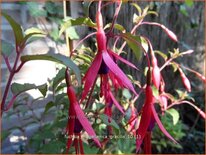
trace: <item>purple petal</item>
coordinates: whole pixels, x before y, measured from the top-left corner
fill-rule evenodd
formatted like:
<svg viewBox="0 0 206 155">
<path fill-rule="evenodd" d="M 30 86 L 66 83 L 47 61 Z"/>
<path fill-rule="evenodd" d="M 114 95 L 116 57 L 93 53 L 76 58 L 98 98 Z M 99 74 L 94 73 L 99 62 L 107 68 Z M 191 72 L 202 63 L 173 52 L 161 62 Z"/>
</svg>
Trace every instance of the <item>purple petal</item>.
<svg viewBox="0 0 206 155">
<path fill-rule="evenodd" d="M 156 122 L 157 122 L 158 125 L 161 131 L 171 140 L 175 143 L 177 143 L 175 139 L 168 133 L 162 124 L 159 118 L 157 113 L 156 112 L 155 107 L 154 109 L 154 105 L 150 106 L 152 107 L 152 112 Z"/>
<path fill-rule="evenodd" d="M 121 61 L 131 67 L 138 70 L 135 65 L 126 60 L 114 52 L 113 51 L 109 51 L 109 55 L 110 54 L 116 58 L 117 59 Z"/>
<path fill-rule="evenodd" d="M 85 130 L 88 134 L 96 143 L 100 148 L 101 146 L 101 145 L 98 139 L 97 138 L 97 137 L 90 123 L 84 114 L 81 108 L 77 102 L 76 102 L 74 106 L 74 109 L 76 113 L 76 115 L 79 121 Z"/>
<path fill-rule="evenodd" d="M 122 107 L 117 101 L 111 92 L 109 92 L 111 98 L 116 107 L 124 114 L 124 111 Z"/>
<path fill-rule="evenodd" d="M 111 71 L 112 72 L 118 77 L 120 78 L 124 86 L 129 89 L 136 95 L 137 95 L 136 91 L 135 91 L 133 86 L 129 79 L 127 77 L 123 72 L 117 65 L 115 62 L 114 64 L 114 62 L 106 51 L 105 50 L 102 54 L 103 58 L 104 61 Z"/>
</svg>

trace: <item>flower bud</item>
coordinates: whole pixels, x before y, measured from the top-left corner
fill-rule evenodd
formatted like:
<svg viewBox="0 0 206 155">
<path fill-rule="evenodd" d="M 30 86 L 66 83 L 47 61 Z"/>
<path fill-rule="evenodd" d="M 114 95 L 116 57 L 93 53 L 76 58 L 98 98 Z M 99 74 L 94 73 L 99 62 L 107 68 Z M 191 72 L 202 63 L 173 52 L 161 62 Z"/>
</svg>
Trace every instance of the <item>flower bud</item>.
<svg viewBox="0 0 206 155">
<path fill-rule="evenodd" d="M 182 79 L 182 81 L 184 85 L 188 92 L 191 92 L 191 86 L 190 82 L 182 70 L 182 69 L 179 68 L 180 75 Z"/>
<path fill-rule="evenodd" d="M 152 71 L 152 79 L 153 83 L 158 90 L 159 88 L 161 76 L 159 67 L 156 65 L 154 65 Z"/>
</svg>

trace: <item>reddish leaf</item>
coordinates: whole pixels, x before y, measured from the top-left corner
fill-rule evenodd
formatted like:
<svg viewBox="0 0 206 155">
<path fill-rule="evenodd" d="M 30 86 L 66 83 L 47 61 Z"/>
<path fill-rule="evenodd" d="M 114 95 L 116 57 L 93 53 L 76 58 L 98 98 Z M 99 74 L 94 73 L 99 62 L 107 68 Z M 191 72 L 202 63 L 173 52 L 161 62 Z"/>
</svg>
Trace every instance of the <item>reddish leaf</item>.
<svg viewBox="0 0 206 155">
<path fill-rule="evenodd" d="M 112 72 L 118 77 L 122 80 L 121 81 L 125 87 L 129 89 L 136 95 L 137 95 L 136 91 L 135 91 L 133 86 L 129 79 L 127 77 L 117 65 L 115 62 L 114 64 L 114 62 L 106 51 L 105 51 L 101 54 L 103 55 L 103 59 L 104 61 L 111 71 Z"/>
<path fill-rule="evenodd" d="M 74 106 L 74 109 L 76 113 L 76 115 L 79 121 L 85 130 L 88 134 L 96 143 L 100 148 L 101 146 L 101 145 L 98 139 L 97 138 L 97 137 L 90 123 L 84 114 L 81 108 L 77 102 L 76 102 Z"/>
<path fill-rule="evenodd" d="M 83 80 L 84 82 L 85 80 L 84 88 L 82 93 L 81 102 L 84 100 L 88 93 L 95 80 L 97 76 L 97 74 L 99 70 L 102 60 L 102 55 L 98 53 L 97 52 L 96 58 L 95 56 L 94 60 L 91 65 L 84 77 Z"/>
<path fill-rule="evenodd" d="M 111 98 L 116 107 L 124 114 L 124 111 L 122 107 L 117 101 L 111 92 L 109 92 Z"/>
<path fill-rule="evenodd" d="M 173 137 L 168 133 L 162 124 L 159 118 L 157 113 L 156 112 L 155 107 L 154 109 L 154 105 L 152 105 L 152 112 L 156 122 L 157 122 L 158 125 L 161 131 L 171 140 L 175 143 L 177 143 Z"/>
</svg>

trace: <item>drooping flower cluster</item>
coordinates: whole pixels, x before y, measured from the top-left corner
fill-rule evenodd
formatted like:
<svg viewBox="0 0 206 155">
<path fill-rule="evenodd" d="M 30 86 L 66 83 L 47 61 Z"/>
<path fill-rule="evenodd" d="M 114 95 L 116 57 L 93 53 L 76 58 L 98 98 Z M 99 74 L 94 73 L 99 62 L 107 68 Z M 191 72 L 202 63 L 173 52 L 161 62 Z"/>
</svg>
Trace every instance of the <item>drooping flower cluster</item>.
<svg viewBox="0 0 206 155">
<path fill-rule="evenodd" d="M 74 144 L 76 151 L 77 155 L 79 151 L 78 148 L 78 144 L 80 147 L 80 152 L 82 155 L 83 151 L 83 147 L 81 139 L 81 133 L 80 133 L 82 130 L 83 129 L 87 132 L 90 137 L 92 137 L 96 144 L 101 147 L 101 145 L 90 123 L 86 117 L 79 104 L 73 87 L 71 84 L 70 75 L 68 69 L 68 67 L 66 70 L 65 77 L 67 85 L 67 94 L 70 102 L 69 113 L 68 121 L 66 131 L 68 135 L 67 148 L 67 152 L 68 152 L 71 146 L 73 140 L 74 138 Z M 79 145 L 78 143 L 79 141 Z"/>
<path fill-rule="evenodd" d="M 118 110 L 124 115 L 125 111 L 123 107 L 118 102 L 113 94 L 113 90 L 125 88 L 129 90 L 138 98 L 139 94 L 135 90 L 131 82 L 121 69 L 118 67 L 117 62 L 118 60 L 122 62 L 135 69 L 137 69 L 135 65 L 124 59 L 114 52 L 108 47 L 108 39 L 105 33 L 101 11 L 101 0 L 99 3 L 98 10 L 96 14 L 97 32 L 96 31 L 97 52 L 90 66 L 86 72 L 83 78 L 83 90 L 81 95 L 80 104 L 86 99 L 89 93 L 91 94 L 96 83 L 97 78 L 100 77 L 100 90 L 99 95 L 104 98 L 105 104 L 104 114 L 108 115 L 108 121 L 110 124 L 113 113 L 112 108 L 114 104 Z M 161 70 L 158 66 L 157 59 L 153 50 L 152 45 L 147 37 L 143 37 L 147 42 L 149 51 L 144 51 L 147 58 L 148 67 L 147 78 L 147 82 L 145 87 L 143 88 L 145 92 L 145 100 L 142 108 L 138 114 L 136 107 L 135 109 L 134 103 L 130 105 L 131 114 L 127 124 L 128 126 L 127 131 L 135 135 L 136 135 L 136 152 L 138 152 L 144 143 L 143 147 L 144 153 L 151 153 L 151 133 L 155 124 L 157 124 L 166 137 L 175 143 L 177 143 L 175 139 L 168 133 L 162 124 L 157 113 L 155 109 L 155 103 L 159 103 L 163 114 L 166 109 L 167 111 L 169 96 L 165 92 L 165 85 L 164 80 L 161 74 Z M 109 139 L 106 139 L 100 144 L 99 140 L 96 137 L 96 135 L 89 122 L 86 118 L 77 101 L 74 91 L 71 86 L 69 82 L 67 82 L 68 89 L 67 90 L 68 96 L 70 100 L 70 104 L 68 126 L 67 130 L 69 136 L 74 135 L 81 137 L 82 128 L 91 136 L 98 146 L 105 145 Z M 176 35 L 171 31 L 164 26 L 158 23 L 142 22 L 136 25 L 153 25 L 161 27 L 173 41 L 178 41 Z M 191 86 L 189 81 L 186 76 L 180 68 L 178 68 L 181 77 L 184 85 L 189 92 L 191 91 Z M 76 153 L 83 153 L 82 141 L 74 139 L 74 144 L 76 149 Z M 153 84 L 159 92 L 158 96 L 154 96 L 152 88 Z M 68 138 L 67 149 L 69 150 L 72 142 L 72 138 Z M 197 109 L 201 115 L 205 118 L 205 113 L 196 107 L 197 106 L 191 105 Z M 112 134 L 112 126 L 107 125 L 107 130 L 109 134 Z M 138 46 L 142 46 L 131 38 L 125 37 Z M 86 108 L 89 104 L 90 96 L 87 101 Z M 75 119 L 71 119 L 70 117 L 76 117 Z M 115 15 L 114 19 L 118 18 Z M 111 33 L 112 26 L 109 32 Z M 137 119 L 141 116 L 140 122 L 139 119 Z M 114 22 L 111 24 L 114 26 Z M 123 34 L 118 36 L 124 36 Z M 151 57 L 147 56 L 150 54 Z M 186 102 L 189 104 L 191 102 Z"/>
</svg>

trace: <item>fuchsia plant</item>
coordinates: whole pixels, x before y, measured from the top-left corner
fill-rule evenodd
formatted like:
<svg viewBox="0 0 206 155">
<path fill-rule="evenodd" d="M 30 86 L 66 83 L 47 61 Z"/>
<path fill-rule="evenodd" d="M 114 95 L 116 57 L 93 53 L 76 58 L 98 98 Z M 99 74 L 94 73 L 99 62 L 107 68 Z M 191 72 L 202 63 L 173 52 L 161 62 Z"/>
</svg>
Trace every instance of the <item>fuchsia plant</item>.
<svg viewBox="0 0 206 155">
<path fill-rule="evenodd" d="M 122 58 L 108 47 L 108 41 L 110 37 L 119 37 L 124 37 L 132 42 L 138 46 L 142 46 L 137 41 L 122 34 L 114 34 L 112 33 L 121 5 L 120 1 L 115 2 L 118 4 L 114 17 L 114 18 L 108 33 L 105 33 L 103 21 L 101 11 L 101 7 L 102 1 L 98 1 L 98 10 L 96 14 L 97 30 L 96 34 L 97 46 L 97 53 L 93 60 L 93 61 L 83 78 L 84 85 L 81 97 L 80 104 L 85 100 L 87 95 L 90 90 L 91 92 L 87 102 L 86 107 L 87 107 L 90 101 L 90 97 L 97 79 L 97 75 L 99 74 L 101 79 L 100 90 L 100 96 L 105 98 L 105 113 L 110 119 L 112 116 L 112 108 L 111 110 L 113 104 L 121 111 L 124 116 L 124 111 L 123 107 L 117 101 L 112 93 L 112 86 L 117 90 L 119 88 L 126 88 L 133 92 L 136 97 L 140 96 L 136 92 L 131 82 L 123 72 L 117 65 L 117 60 L 119 60 L 136 69 L 137 69 L 133 64 Z M 151 60 L 152 68 L 150 68 L 150 59 L 147 51 L 144 51 L 147 58 L 148 64 L 149 69 L 147 75 L 147 82 L 145 90 L 145 102 L 143 106 L 139 126 L 135 133 L 133 132 L 134 135 L 136 135 L 136 151 L 138 152 L 144 140 L 144 153 L 151 153 L 151 133 L 155 123 L 156 122 L 162 132 L 171 140 L 175 143 L 177 143 L 173 137 L 167 132 L 161 122 L 155 109 L 154 104 L 159 101 L 162 106 L 162 110 L 163 112 L 167 109 L 168 105 L 168 100 L 169 98 L 164 91 L 164 80 L 160 73 L 162 69 L 159 68 L 157 59 L 153 50 L 152 44 L 150 42 L 148 38 L 142 36 L 148 44 L 151 56 Z M 153 25 L 161 27 L 167 34 L 171 39 L 177 42 L 177 38 L 175 34 L 163 25 L 158 23 L 148 22 L 144 22 L 141 19 L 138 24 L 134 28 L 132 31 L 133 32 L 141 25 Z M 136 111 L 134 106 L 131 106 L 132 113 L 128 123 L 131 126 L 127 129 L 130 132 L 134 131 L 135 126 L 137 117 Z M 191 91 L 191 87 L 189 81 L 183 72 L 181 68 L 178 68 L 184 85 L 189 92 Z M 153 84 L 160 92 L 159 97 L 154 97 L 153 92 L 151 86 Z M 112 131 L 110 125 L 109 127 L 110 135 Z M 200 114 L 205 118 L 205 113 L 204 115 L 201 111 Z M 113 82 L 111 86 L 109 79 Z M 152 69 L 152 77 L 150 72 Z M 169 63 L 167 60 L 165 64 Z"/>
<path fill-rule="evenodd" d="M 137 9 L 139 14 L 135 21 L 135 25 L 129 34 L 126 31 L 121 29 L 120 33 L 115 34 L 113 30 L 117 27 L 116 21 L 122 4 L 121 0 L 106 2 L 103 6 L 101 0 L 99 0 L 96 15 L 96 24 L 89 23 L 89 17 L 79 23 L 94 27 L 96 32 L 95 32 L 88 35 L 77 43 L 76 47 L 70 52 L 70 58 L 59 55 L 42 55 L 21 57 L 21 64 L 17 68 L 17 63 L 26 44 L 27 39 L 32 35 L 40 33 L 35 32 L 24 38 L 21 43 L 16 41 L 16 52 L 17 57 L 13 69 L 11 67 L 8 60 L 8 58 L 4 53 L 4 58 L 10 72 L 10 75 L 6 89 L 4 93 L 1 105 L 1 114 L 12 107 L 15 99 L 21 92 L 16 93 L 5 109 L 6 100 L 13 76 L 19 71 L 25 62 L 32 60 L 40 60 L 47 59 L 51 61 L 59 62 L 67 66 L 65 74 L 65 78 L 67 90 L 67 96 L 69 101 L 68 118 L 66 129 L 67 140 L 66 149 L 66 153 L 70 152 L 70 147 L 74 146 L 76 154 L 84 154 L 83 142 L 82 138 L 83 130 L 88 134 L 98 147 L 104 148 L 109 140 L 109 138 L 106 138 L 101 141 L 97 136 L 91 124 L 87 118 L 87 113 L 83 110 L 92 105 L 91 100 L 98 77 L 100 80 L 100 87 L 97 93 L 99 97 L 103 99 L 104 105 L 103 113 L 107 116 L 108 120 L 107 129 L 109 135 L 113 135 L 113 128 L 110 124 L 115 113 L 114 108 L 117 108 L 123 117 L 126 115 L 126 109 L 117 98 L 118 98 L 118 91 L 126 89 L 132 92 L 132 102 L 130 102 L 128 108 L 131 112 L 128 122 L 124 126 L 129 134 L 134 135 L 136 139 L 136 151 L 137 153 L 142 149 L 144 153 L 148 154 L 152 153 L 151 148 L 151 135 L 155 124 L 157 124 L 162 133 L 169 139 L 175 143 L 178 143 L 167 131 L 164 127 L 155 108 L 156 104 L 160 104 L 162 115 L 164 115 L 165 111 L 174 106 L 184 103 L 188 104 L 194 107 L 205 120 L 205 113 L 193 103 L 182 98 L 175 100 L 172 95 L 166 92 L 165 87 L 166 84 L 161 73 L 165 67 L 171 65 L 176 67 L 182 80 L 184 86 L 188 93 L 192 91 L 190 82 L 183 69 L 193 73 L 205 83 L 206 83 L 206 78 L 199 73 L 193 70 L 179 64 L 173 60 L 178 57 L 194 52 L 191 50 L 185 52 L 173 54 L 170 58 L 166 58 L 164 64 L 160 67 L 156 54 L 150 41 L 147 37 L 135 35 L 136 30 L 138 30 L 139 26 L 146 25 L 157 26 L 163 29 L 163 30 L 173 41 L 178 42 L 176 35 L 170 30 L 163 25 L 153 22 L 145 22 L 144 17 L 149 14 L 154 12 L 149 12 L 147 8 L 142 11 L 138 5 L 133 4 Z M 71 80 L 70 69 L 72 69 L 79 81 L 80 72 L 72 60 L 74 55 L 79 53 L 74 53 L 77 47 L 86 39 L 96 34 L 97 51 L 91 63 L 83 77 L 81 85 L 82 89 L 81 95 L 77 96 Z M 122 51 L 127 42 L 131 49 L 139 48 L 141 52 L 146 56 L 147 66 L 146 84 L 141 84 L 139 93 L 131 81 L 118 65 L 118 61 L 120 61 L 137 71 L 137 67 L 133 64 L 119 55 Z M 112 3 L 116 3 L 117 7 L 111 24 L 108 31 L 106 31 L 101 9 Z M 144 103 L 140 110 L 136 109 L 136 103 L 138 103 L 138 98 L 143 93 L 145 94 Z M 75 24 L 75 19 L 70 19 L 68 25 L 73 26 L 78 25 L 77 19 Z M 117 43 L 120 39 L 124 39 L 125 41 L 120 48 L 116 48 Z M 109 47 L 109 42 L 113 39 L 115 39 L 114 46 L 115 50 Z M 141 40 L 144 40 L 148 48 L 143 47 Z M 35 88 L 42 89 L 39 87 L 34 87 L 30 85 L 29 89 Z M 154 93 L 156 89 L 158 93 Z"/>
</svg>

